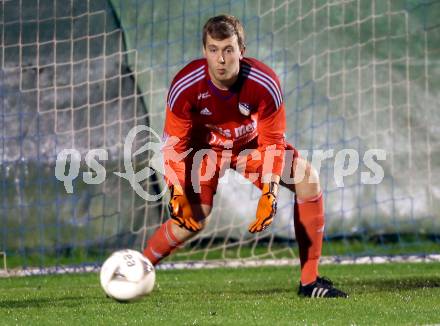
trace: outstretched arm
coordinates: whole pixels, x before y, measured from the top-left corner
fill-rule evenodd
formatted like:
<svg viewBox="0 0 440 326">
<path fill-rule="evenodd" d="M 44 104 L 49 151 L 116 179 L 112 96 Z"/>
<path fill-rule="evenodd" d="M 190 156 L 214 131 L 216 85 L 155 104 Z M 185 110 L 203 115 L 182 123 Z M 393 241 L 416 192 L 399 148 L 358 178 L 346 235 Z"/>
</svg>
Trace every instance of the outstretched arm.
<svg viewBox="0 0 440 326">
<path fill-rule="evenodd" d="M 167 108 L 164 132 L 165 143 L 162 150 L 163 150 L 165 166 L 165 175 L 166 181 L 170 189 L 170 200 L 168 205 L 170 216 L 175 224 L 192 232 L 196 232 L 201 229 L 201 225 L 194 217 L 190 203 L 184 191 L 185 187 L 185 159 L 191 150 L 188 145 L 192 125 L 192 121 L 182 113 L 181 114 L 172 112 L 168 106 Z"/>
</svg>

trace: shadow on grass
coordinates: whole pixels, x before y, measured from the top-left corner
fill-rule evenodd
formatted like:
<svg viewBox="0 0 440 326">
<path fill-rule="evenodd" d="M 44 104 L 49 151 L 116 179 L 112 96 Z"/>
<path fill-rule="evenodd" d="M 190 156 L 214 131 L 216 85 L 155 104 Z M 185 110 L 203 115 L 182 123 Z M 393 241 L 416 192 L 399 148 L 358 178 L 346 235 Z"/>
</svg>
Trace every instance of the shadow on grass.
<svg viewBox="0 0 440 326">
<path fill-rule="evenodd" d="M 271 288 L 267 289 L 263 289 L 247 290 L 242 290 L 238 292 L 245 295 L 247 295 L 272 296 L 282 294 L 287 294 L 292 293 L 293 290 L 296 293 L 297 288 L 291 289 L 293 288 Z M 231 293 L 237 293 L 237 291 L 231 291 Z"/>
<path fill-rule="evenodd" d="M 376 292 L 410 290 L 414 290 L 426 288 L 440 288 L 440 277 L 430 277 L 426 278 L 416 277 L 401 277 L 403 278 L 387 279 L 375 279 L 354 281 L 342 282 L 344 281 L 339 282 L 341 287 L 349 288 L 352 287 L 361 288 L 366 291 L 370 292 L 372 291 Z"/>
<path fill-rule="evenodd" d="M 18 309 L 23 308 L 33 308 L 68 307 L 77 307 L 81 305 L 84 305 L 84 301 L 90 300 L 92 298 L 88 298 L 77 296 L 71 297 L 47 298 L 48 297 L 27 299 L 23 298 L 21 299 L 7 300 L 0 300 L 0 308 Z M 115 301 L 113 301 L 104 297 L 100 297 L 103 303 L 107 302 L 111 303 Z M 94 297 L 93 299 L 95 300 L 98 298 Z"/>
<path fill-rule="evenodd" d="M 353 280 L 340 280 L 334 284 L 335 287 L 345 291 L 352 292 L 352 291 L 369 293 L 374 292 L 393 292 L 409 290 L 425 289 L 440 288 L 440 277 L 433 277 L 423 278 L 409 277 L 405 278 L 387 279 Z M 240 293 L 246 295 L 256 295 L 264 297 L 269 296 L 289 294 L 296 294 L 298 289 L 297 286 L 290 288 L 273 288 L 249 290 L 241 290 Z M 237 294 L 237 291 L 233 292 Z"/>
</svg>

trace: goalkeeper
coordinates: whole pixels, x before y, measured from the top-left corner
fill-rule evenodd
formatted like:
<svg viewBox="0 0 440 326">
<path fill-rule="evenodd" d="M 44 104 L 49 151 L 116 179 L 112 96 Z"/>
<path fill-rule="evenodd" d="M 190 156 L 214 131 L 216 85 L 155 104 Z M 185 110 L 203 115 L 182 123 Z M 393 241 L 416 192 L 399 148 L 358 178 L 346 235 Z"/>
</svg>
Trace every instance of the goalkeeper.
<svg viewBox="0 0 440 326">
<path fill-rule="evenodd" d="M 308 162 L 300 157 L 294 147 L 285 142 L 285 109 L 279 81 L 275 73 L 263 63 L 253 58 L 244 57 L 245 41 L 243 27 L 234 16 L 220 15 L 209 19 L 203 27 L 203 58 L 190 62 L 175 77 L 168 92 L 164 132 L 165 144 L 163 148 L 165 167 L 165 177 L 170 189 L 171 198 L 169 204 L 171 219 L 166 222 L 148 239 L 144 253 L 154 265 L 170 254 L 174 249 L 202 230 L 211 211 L 219 179 L 227 168 L 233 168 L 250 180 L 263 191 L 257 207 L 255 220 L 249 225 L 249 232 L 254 233 L 263 231 L 271 224 L 276 213 L 278 186 L 285 186 L 295 194 L 295 210 L 294 219 L 295 231 L 300 253 L 301 271 L 299 294 L 308 297 L 347 297 L 345 293 L 333 287 L 332 282 L 319 276 L 318 267 L 323 242 L 324 220 L 323 200 L 317 173 Z M 301 171 L 305 176 L 297 182 L 286 182 L 295 176 L 295 171 Z"/>
</svg>

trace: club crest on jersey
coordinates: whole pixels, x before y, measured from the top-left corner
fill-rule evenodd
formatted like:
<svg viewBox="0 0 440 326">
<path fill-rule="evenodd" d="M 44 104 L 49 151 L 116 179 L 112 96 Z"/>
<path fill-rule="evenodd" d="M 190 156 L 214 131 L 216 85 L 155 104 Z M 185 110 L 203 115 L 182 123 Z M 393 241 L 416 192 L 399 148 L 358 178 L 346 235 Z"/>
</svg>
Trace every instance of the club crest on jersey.
<svg viewBox="0 0 440 326">
<path fill-rule="evenodd" d="M 244 103 L 240 102 L 238 105 L 238 106 L 240 113 L 244 115 L 245 116 L 249 116 L 251 112 L 251 109 L 249 104 L 248 103 Z"/>
</svg>

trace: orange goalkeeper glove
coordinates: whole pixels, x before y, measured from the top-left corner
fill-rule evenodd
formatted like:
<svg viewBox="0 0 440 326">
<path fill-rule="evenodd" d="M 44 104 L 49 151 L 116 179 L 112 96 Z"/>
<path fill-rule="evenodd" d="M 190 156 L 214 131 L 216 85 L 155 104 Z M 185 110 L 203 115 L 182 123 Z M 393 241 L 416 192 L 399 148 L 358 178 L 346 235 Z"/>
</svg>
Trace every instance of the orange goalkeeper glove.
<svg viewBox="0 0 440 326">
<path fill-rule="evenodd" d="M 168 207 L 169 209 L 170 215 L 174 223 L 192 232 L 196 232 L 201 230 L 201 224 L 196 220 L 194 218 L 191 206 L 181 186 L 171 186 L 170 188 L 171 196 Z"/>
<path fill-rule="evenodd" d="M 256 214 L 256 220 L 249 225 L 249 232 L 253 233 L 260 232 L 264 230 L 271 224 L 276 213 L 277 207 L 277 202 L 276 195 L 278 184 L 275 182 L 271 182 L 269 183 L 263 184 L 262 195 L 259 201 Z"/>
</svg>

